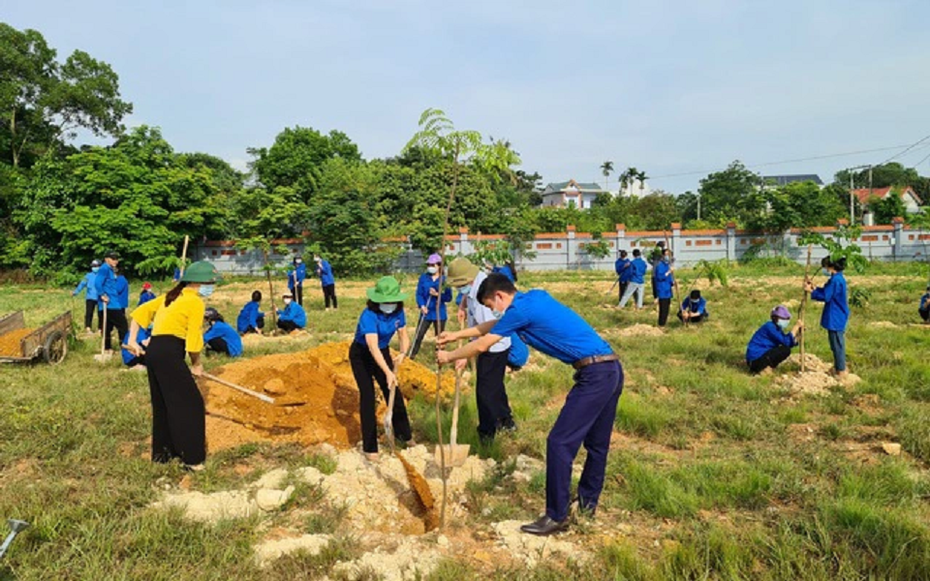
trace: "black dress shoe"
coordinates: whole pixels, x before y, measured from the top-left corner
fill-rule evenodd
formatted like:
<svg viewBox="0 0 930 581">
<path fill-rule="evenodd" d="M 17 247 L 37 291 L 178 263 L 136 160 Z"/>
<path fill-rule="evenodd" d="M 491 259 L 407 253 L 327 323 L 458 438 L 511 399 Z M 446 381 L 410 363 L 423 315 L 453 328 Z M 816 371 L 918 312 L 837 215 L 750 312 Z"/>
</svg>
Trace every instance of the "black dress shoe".
<svg viewBox="0 0 930 581">
<path fill-rule="evenodd" d="M 541 536 L 546 536 L 567 530 L 569 523 L 567 518 L 561 521 L 557 521 L 552 519 L 546 515 L 544 515 L 532 523 L 521 526 L 521 531 L 525 533 Z"/>
</svg>

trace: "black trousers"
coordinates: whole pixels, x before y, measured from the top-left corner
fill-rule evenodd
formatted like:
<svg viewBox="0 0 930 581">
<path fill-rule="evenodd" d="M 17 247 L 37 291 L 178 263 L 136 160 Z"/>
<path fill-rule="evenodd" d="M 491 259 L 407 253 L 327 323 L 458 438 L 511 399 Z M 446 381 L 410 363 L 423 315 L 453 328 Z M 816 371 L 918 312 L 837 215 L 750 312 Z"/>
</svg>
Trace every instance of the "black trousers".
<svg viewBox="0 0 930 581">
<path fill-rule="evenodd" d="M 658 298 L 659 303 L 658 326 L 663 327 L 666 325 L 669 313 L 671 298 Z"/>
<path fill-rule="evenodd" d="M 441 334 L 444 330 L 446 322 L 445 320 L 439 321 L 426 321 L 419 318 L 411 354 L 411 358 L 416 357 L 421 347 L 423 341 L 430 326 L 433 327 L 435 335 Z"/>
<path fill-rule="evenodd" d="M 120 345 L 123 344 L 125 337 L 128 332 L 128 324 L 124 309 L 108 309 L 106 314 L 107 320 L 104 344 L 106 350 L 110 350 L 112 347 L 111 334 L 113 329 L 116 329 Z M 100 316 L 102 317 L 102 312 Z"/>
<path fill-rule="evenodd" d="M 918 309 L 918 311 L 921 317 L 925 322 L 930 321 L 930 309 Z"/>
<path fill-rule="evenodd" d="M 167 462 L 176 457 L 186 464 L 193 465 L 203 463 L 206 454 L 205 431 L 205 408 L 202 396 L 185 361 L 185 340 L 166 334 L 152 337 L 145 354 L 152 406 L 152 461 L 157 462 Z"/>
<path fill-rule="evenodd" d="M 706 313 L 702 315 L 694 315 L 687 321 L 690 323 L 699 323 L 709 318 L 709 313 L 704 312 Z M 678 311 L 677 315 L 678 319 L 684 321 L 684 318 L 682 314 L 682 311 Z"/>
<path fill-rule="evenodd" d="M 333 309 L 337 308 L 337 299 L 335 291 L 335 284 L 331 284 L 322 286 L 326 308 L 330 308 L 330 303 L 331 301 Z"/>
<path fill-rule="evenodd" d="M 628 286 L 628 282 L 620 282 L 618 283 L 619 291 L 618 298 L 618 302 L 621 301 L 624 294 Z"/>
<path fill-rule="evenodd" d="M 125 365 L 129 367 L 133 367 L 137 365 L 146 365 L 145 360 L 145 355 L 144 355 L 134 357 Z"/>
<path fill-rule="evenodd" d="M 376 398 L 374 388 L 375 379 L 387 404 L 390 393 L 385 375 L 366 345 L 362 345 L 353 341 L 349 353 L 349 358 L 354 377 L 359 389 L 360 419 L 364 453 L 376 453 L 378 449 L 376 409 Z M 412 438 L 411 428 L 403 396 L 398 389 L 395 399 L 392 418 L 392 426 L 398 440 L 406 442 Z M 383 348 L 381 353 L 389 367 L 393 370 L 393 363 L 389 348 Z"/>
<path fill-rule="evenodd" d="M 757 359 L 749 362 L 749 368 L 752 373 L 757 373 L 768 367 L 775 368 L 789 357 L 791 352 L 790 348 L 784 345 L 779 345 L 774 347 Z"/>
<path fill-rule="evenodd" d="M 209 349 L 218 353 L 223 354 L 229 355 L 228 345 L 225 339 L 218 337 L 214 338 L 207 342 Z"/>
<path fill-rule="evenodd" d="M 243 334 L 243 335 L 251 333 L 255 333 L 260 334 L 265 325 L 265 320 L 263 316 L 261 316 L 256 318 L 256 326 L 254 327 L 249 326 Z"/>
<path fill-rule="evenodd" d="M 94 314 L 96 311 L 98 321 L 97 326 L 97 330 L 100 331 L 102 312 L 97 310 L 98 302 L 95 300 L 85 300 L 85 318 L 84 316 L 85 329 L 91 329 L 92 327 Z"/>
<path fill-rule="evenodd" d="M 482 438 L 493 438 L 499 426 L 512 423 L 512 414 L 505 388 L 504 380 L 509 349 L 497 353 L 487 352 L 480 354 L 477 358 L 477 365 L 476 398 L 479 421 L 477 431 Z"/>
<path fill-rule="evenodd" d="M 277 323 L 277 327 L 286 331 L 287 333 L 300 328 L 292 321 L 284 321 L 278 318 Z"/>
<path fill-rule="evenodd" d="M 302 283 L 297 283 L 292 290 L 294 294 L 294 298 L 300 306 L 303 306 L 303 287 Z"/>
</svg>

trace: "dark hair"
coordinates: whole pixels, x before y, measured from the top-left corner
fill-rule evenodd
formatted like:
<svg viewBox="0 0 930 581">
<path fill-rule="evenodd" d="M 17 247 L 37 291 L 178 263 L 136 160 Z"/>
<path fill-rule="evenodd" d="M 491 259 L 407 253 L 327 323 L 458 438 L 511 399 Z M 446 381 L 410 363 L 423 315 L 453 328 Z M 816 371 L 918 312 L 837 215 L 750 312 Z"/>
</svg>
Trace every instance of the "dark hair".
<svg viewBox="0 0 930 581">
<path fill-rule="evenodd" d="M 620 256 L 623 257 L 627 256 L 627 254 L 628 254 L 626 250 L 620 250 L 619 253 Z"/>
<path fill-rule="evenodd" d="M 478 290 L 477 297 L 478 302 L 483 304 L 485 299 L 497 292 L 503 292 L 507 294 L 516 294 L 516 288 L 511 280 L 502 274 L 492 273 L 482 282 Z"/>
<path fill-rule="evenodd" d="M 252 292 L 251 299 L 254 302 L 260 302 L 262 299 L 262 295 L 261 291 L 257 290 L 256 290 Z"/>
<path fill-rule="evenodd" d="M 367 309 L 376 312 L 381 312 L 378 305 L 383 303 L 377 303 L 369 299 L 367 302 Z M 404 307 L 403 301 L 396 301 L 396 304 L 398 304 L 398 309 L 394 312 L 403 311 Z"/>
<path fill-rule="evenodd" d="M 633 255 L 634 257 L 638 257 L 641 256 L 641 250 L 637 248 L 633 250 Z"/>
<path fill-rule="evenodd" d="M 513 276 L 513 281 L 516 282 L 518 281 L 517 267 L 516 267 L 515 263 L 512 259 L 507 262 L 507 264 L 510 269 Z"/>
<path fill-rule="evenodd" d="M 690 292 L 690 296 L 691 300 L 697 300 L 701 298 L 701 294 L 699 289 L 695 289 Z"/>
<path fill-rule="evenodd" d="M 188 283 L 186 282 L 179 282 L 177 285 L 167 292 L 165 300 L 165 306 L 167 307 L 179 297 L 183 289 L 187 287 Z"/>
<path fill-rule="evenodd" d="M 825 268 L 831 268 L 839 272 L 845 270 L 846 264 L 846 257 L 841 257 L 833 261 L 830 256 L 825 256 L 821 261 L 821 266 Z"/>
</svg>

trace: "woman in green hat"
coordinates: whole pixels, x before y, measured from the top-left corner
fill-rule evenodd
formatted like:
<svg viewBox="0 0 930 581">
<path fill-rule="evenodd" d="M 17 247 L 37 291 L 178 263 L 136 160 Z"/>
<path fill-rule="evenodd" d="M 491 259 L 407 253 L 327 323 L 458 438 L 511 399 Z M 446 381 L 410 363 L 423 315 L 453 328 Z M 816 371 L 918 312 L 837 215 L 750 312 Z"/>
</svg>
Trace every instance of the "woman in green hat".
<svg viewBox="0 0 930 581">
<path fill-rule="evenodd" d="M 150 342 L 145 352 L 152 407 L 152 461 L 164 463 L 176 457 L 188 468 L 194 470 L 202 469 L 206 454 L 205 433 L 205 409 L 203 399 L 194 379 L 203 373 L 199 358 L 203 347 L 203 335 L 201 329 L 205 311 L 203 299 L 211 295 L 216 281 L 220 278 L 215 268 L 208 262 L 198 261 L 186 269 L 178 284 L 166 294 L 140 306 L 133 312 L 127 347 L 129 351 L 137 355 L 144 352 L 137 342 L 138 329 L 154 324 Z M 191 368 L 185 363 L 185 352 L 190 356 Z"/>
<path fill-rule="evenodd" d="M 399 367 L 409 346 L 403 303 L 406 294 L 400 292 L 400 283 L 393 277 L 387 276 L 380 279 L 373 288 L 367 289 L 368 305 L 360 315 L 354 340 L 349 350 L 349 359 L 360 394 L 360 418 L 364 453 L 368 459 L 375 460 L 378 456 L 377 421 L 375 411 L 374 379 L 378 383 L 386 402 L 389 401 L 390 387 L 398 384 L 393 370 Z M 403 442 L 409 442 L 412 438 L 410 424 L 402 394 L 396 394 L 393 408 L 392 425 L 397 438 Z M 399 337 L 399 356 L 392 360 L 389 346 L 395 332 Z"/>
</svg>

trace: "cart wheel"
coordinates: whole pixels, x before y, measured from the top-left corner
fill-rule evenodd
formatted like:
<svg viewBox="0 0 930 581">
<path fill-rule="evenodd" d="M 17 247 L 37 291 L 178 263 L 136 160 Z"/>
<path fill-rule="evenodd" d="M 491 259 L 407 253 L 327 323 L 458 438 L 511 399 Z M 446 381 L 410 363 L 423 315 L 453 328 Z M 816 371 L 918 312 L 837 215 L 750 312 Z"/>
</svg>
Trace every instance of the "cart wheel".
<svg viewBox="0 0 930 581">
<path fill-rule="evenodd" d="M 46 339 L 43 349 L 43 357 L 46 362 L 53 365 L 57 364 L 64 360 L 67 353 L 67 340 L 64 334 L 60 331 L 55 330 Z"/>
</svg>

